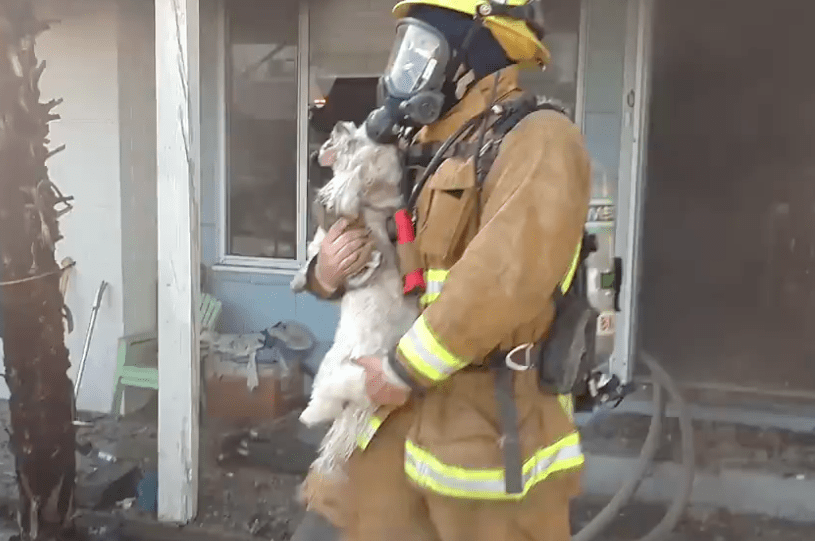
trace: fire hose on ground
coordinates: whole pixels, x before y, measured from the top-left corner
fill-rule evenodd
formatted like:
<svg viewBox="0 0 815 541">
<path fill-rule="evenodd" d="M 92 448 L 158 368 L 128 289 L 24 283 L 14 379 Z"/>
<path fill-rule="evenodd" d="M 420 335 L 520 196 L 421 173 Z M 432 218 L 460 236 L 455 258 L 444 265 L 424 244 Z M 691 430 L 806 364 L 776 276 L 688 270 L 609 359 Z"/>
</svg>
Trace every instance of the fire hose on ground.
<svg viewBox="0 0 815 541">
<path fill-rule="evenodd" d="M 670 396 L 678 414 L 681 439 L 682 469 L 682 477 L 674 498 L 662 520 L 647 534 L 636 541 L 661 541 L 671 534 L 678 523 L 690 499 L 695 475 L 695 450 L 691 419 L 685 402 L 676 384 L 652 355 L 643 352 L 640 357 L 652 374 L 653 382 L 653 413 L 648 433 L 639 457 L 631 474 L 606 506 L 582 529 L 572 537 L 572 541 L 591 541 L 606 530 L 616 518 L 623 507 L 631 501 L 653 462 L 659 447 L 667 403 L 665 393 Z"/>
</svg>

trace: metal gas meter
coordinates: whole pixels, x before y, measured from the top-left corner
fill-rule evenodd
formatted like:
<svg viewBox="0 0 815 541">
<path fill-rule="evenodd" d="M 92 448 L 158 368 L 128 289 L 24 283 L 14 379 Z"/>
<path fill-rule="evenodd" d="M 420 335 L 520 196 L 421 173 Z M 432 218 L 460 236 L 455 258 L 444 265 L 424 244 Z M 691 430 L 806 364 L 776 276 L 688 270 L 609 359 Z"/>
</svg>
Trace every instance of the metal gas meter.
<svg viewBox="0 0 815 541">
<path fill-rule="evenodd" d="M 594 241 L 594 251 L 589 254 L 585 262 L 586 294 L 589 302 L 598 313 L 596 333 L 596 361 L 600 364 L 608 361 L 614 349 L 614 341 L 616 326 L 616 314 L 618 307 L 618 289 L 619 259 L 615 258 L 614 246 L 615 226 L 615 208 L 613 200 L 609 198 L 596 198 L 591 200 L 585 230 Z"/>
</svg>

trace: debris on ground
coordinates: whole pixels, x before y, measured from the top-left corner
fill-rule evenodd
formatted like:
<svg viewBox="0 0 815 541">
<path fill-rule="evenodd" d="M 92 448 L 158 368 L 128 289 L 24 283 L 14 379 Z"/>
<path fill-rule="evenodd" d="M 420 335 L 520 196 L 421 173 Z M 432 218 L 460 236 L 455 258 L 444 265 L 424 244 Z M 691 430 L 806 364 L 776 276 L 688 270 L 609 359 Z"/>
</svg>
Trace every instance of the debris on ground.
<svg viewBox="0 0 815 541">
<path fill-rule="evenodd" d="M 84 453 L 78 453 L 77 498 L 81 508 L 78 522 L 91 530 L 92 541 L 181 540 L 209 541 L 257 539 L 283 541 L 290 539 L 304 512 L 297 497 L 307 466 L 313 459 L 319 436 L 306 435 L 297 421 L 298 410 L 274 421 L 238 429 L 232 424 L 207 420 L 202 428 L 199 512 L 194 523 L 183 528 L 166 527 L 155 522 L 157 485 L 157 433 L 155 425 L 156 407 L 154 403 L 136 414 L 117 419 L 107 416 L 95 417 L 91 426 L 78 428 L 78 437 Z M 672 541 L 812 541 L 813 525 L 802 525 L 761 517 L 734 515 L 722 510 L 691 507 L 682 520 Z M 610 530 L 599 541 L 628 541 L 639 538 L 660 521 L 666 506 L 635 503 L 623 509 Z M 6 433 L 0 432 L 0 534 L 3 522 L 11 532 L 17 508 L 11 501 L 16 495 L 13 460 L 8 450 Z M 588 523 L 608 501 L 582 497 L 572 507 L 572 521 L 575 532 Z M 0 423 L 8 423 L 7 405 L 0 401 Z M 635 441 L 639 436 L 622 430 L 621 435 Z M 786 452 L 781 448 L 771 456 L 781 456 Z"/>
</svg>

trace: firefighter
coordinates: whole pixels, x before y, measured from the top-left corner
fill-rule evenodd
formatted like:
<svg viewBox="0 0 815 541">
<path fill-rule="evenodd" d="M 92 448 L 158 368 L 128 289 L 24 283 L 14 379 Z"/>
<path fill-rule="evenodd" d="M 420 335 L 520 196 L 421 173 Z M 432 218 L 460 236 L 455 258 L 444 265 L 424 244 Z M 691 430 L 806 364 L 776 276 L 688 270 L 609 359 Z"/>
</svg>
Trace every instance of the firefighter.
<svg viewBox="0 0 815 541">
<path fill-rule="evenodd" d="M 448 155 L 427 165 L 431 173 L 415 188 L 416 246 L 426 281 L 421 315 L 390 355 L 358 359 L 366 372 L 366 389 L 379 410 L 346 466 L 347 479 L 325 479 L 311 472 L 302 486 L 309 512 L 294 539 L 341 539 L 352 541 L 569 541 L 569 502 L 578 493 L 583 457 L 570 395 L 543 392 L 534 362 L 555 316 L 556 297 L 567 290 L 576 267 L 590 195 L 590 160 L 580 131 L 566 115 L 550 106 L 522 112 L 518 73 L 524 63 L 545 66 L 551 57 L 544 45 L 540 5 L 519 0 L 407 0 L 396 4 L 397 38 L 380 84 L 381 106 L 365 120 L 369 136 L 382 143 L 395 142 L 406 126 L 416 129 L 411 145 L 438 148 L 448 140 Z M 340 221 L 329 232 L 307 275 L 310 291 L 322 298 L 339 298 L 343 279 L 360 268 L 370 252 L 364 233 Z"/>
</svg>

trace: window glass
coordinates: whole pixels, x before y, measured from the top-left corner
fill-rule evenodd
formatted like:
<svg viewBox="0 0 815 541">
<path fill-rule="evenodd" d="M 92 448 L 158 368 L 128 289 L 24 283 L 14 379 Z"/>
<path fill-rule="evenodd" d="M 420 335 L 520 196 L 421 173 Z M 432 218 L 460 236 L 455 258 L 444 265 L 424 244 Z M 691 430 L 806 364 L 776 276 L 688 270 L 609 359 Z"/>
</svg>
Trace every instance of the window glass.
<svg viewBox="0 0 815 541">
<path fill-rule="evenodd" d="M 310 10 L 309 77 L 309 153 L 315 152 L 327 139 L 337 121 L 353 121 L 359 126 L 376 106 L 378 78 L 386 65 L 395 34 L 395 19 L 391 16 L 394 0 L 345 0 L 341 2 L 330 0 Z M 307 235 L 311 237 L 316 229 L 311 210 L 315 192 L 331 178 L 331 170 L 317 166 L 309 160 L 309 219 Z"/>
<path fill-rule="evenodd" d="M 231 255 L 296 259 L 297 165 L 297 106 L 298 6 L 296 1 L 233 0 L 225 3 L 227 22 L 227 91 L 228 95 L 227 150 L 228 154 L 227 205 L 227 253 Z"/>
</svg>

